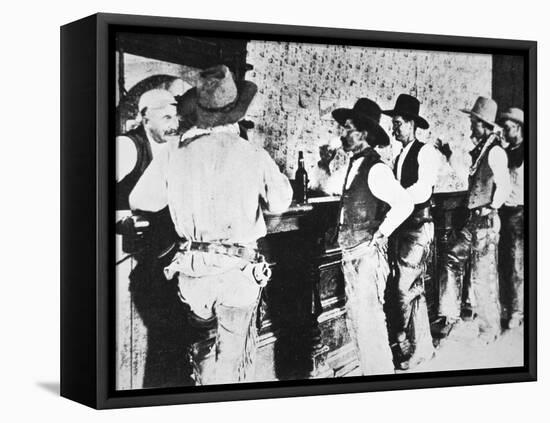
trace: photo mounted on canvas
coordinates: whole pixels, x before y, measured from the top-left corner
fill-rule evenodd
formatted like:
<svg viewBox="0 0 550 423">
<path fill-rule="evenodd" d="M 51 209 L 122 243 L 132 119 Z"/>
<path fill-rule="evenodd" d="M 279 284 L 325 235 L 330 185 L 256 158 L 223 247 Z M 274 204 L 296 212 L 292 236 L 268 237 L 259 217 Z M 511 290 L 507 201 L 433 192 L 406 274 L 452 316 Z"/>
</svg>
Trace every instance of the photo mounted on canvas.
<svg viewBox="0 0 550 423">
<path fill-rule="evenodd" d="M 420 387 L 533 379 L 535 366 L 534 309 L 534 255 L 534 208 L 535 102 L 532 42 L 444 37 L 354 31 L 110 15 L 99 15 L 100 70 L 107 78 L 98 93 L 100 116 L 98 145 L 100 186 L 108 200 L 98 202 L 109 220 L 100 224 L 108 250 L 99 256 L 100 334 L 100 403 L 107 407 Z"/>
</svg>

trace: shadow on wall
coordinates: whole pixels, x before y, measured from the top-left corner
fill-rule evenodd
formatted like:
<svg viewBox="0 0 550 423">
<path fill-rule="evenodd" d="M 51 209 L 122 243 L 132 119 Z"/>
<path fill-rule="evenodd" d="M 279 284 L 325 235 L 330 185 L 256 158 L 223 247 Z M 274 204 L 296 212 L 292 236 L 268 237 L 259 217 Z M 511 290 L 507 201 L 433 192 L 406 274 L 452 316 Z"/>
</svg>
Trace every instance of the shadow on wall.
<svg viewBox="0 0 550 423">
<path fill-rule="evenodd" d="M 60 383 L 57 381 L 53 382 L 37 382 L 36 385 L 49 393 L 59 397 L 60 393 Z"/>
</svg>

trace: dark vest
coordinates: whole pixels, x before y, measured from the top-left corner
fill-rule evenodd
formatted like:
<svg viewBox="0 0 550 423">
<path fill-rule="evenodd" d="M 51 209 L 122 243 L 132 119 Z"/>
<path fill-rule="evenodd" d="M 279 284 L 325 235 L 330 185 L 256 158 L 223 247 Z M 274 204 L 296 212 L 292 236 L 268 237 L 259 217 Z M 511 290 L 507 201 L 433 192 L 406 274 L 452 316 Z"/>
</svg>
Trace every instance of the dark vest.
<svg viewBox="0 0 550 423">
<path fill-rule="evenodd" d="M 419 153 L 424 144 L 415 139 L 408 152 L 404 160 L 401 171 L 401 184 L 405 189 L 410 187 L 418 181 L 418 172 L 419 166 L 418 159 Z M 430 207 L 431 197 L 424 202 L 419 204 L 415 204 L 415 211 L 422 209 L 428 208 Z M 398 157 L 394 165 L 394 173 L 397 178 L 397 172 L 399 157 Z"/>
<path fill-rule="evenodd" d="M 373 150 L 369 148 L 352 159 L 349 165 L 343 192 L 341 199 L 341 218 L 338 237 L 339 244 L 341 248 L 346 249 L 356 246 L 361 243 L 370 241 L 373 235 L 379 227 L 387 210 L 387 204 L 375 197 L 368 186 L 368 175 L 372 167 L 376 164 L 382 162 L 379 155 Z M 345 188 L 353 162 L 361 157 L 365 157 L 359 168 L 357 173 L 348 189 Z"/>
<path fill-rule="evenodd" d="M 149 222 L 149 227 L 143 238 L 144 249 L 137 255 L 141 261 L 152 259 L 156 260 L 156 257 L 164 252 L 176 241 L 178 237 L 173 224 L 168 206 L 157 212 L 138 210 L 132 210 L 132 214 L 143 217 Z M 152 151 L 143 126 L 139 127 L 123 135 L 134 141 L 137 151 L 137 160 L 134 169 L 120 181 L 117 183 L 116 192 L 116 210 L 129 210 L 129 196 L 132 191 L 152 160 Z"/>
<path fill-rule="evenodd" d="M 137 150 L 137 160 L 134 169 L 120 181 L 117 183 L 116 190 L 116 210 L 129 210 L 129 196 L 140 178 L 152 160 L 152 151 L 144 129 L 141 124 L 139 127 L 123 135 L 133 140 Z"/>
<path fill-rule="evenodd" d="M 479 158 L 477 167 L 470 172 L 469 181 L 468 208 L 473 209 L 491 204 L 495 188 L 494 179 L 494 175 L 489 165 L 489 161 L 488 159 L 490 151 L 499 144 L 495 137 L 493 135 L 485 142 L 492 143 L 482 154 Z M 474 166 L 475 162 L 471 165 Z"/>
</svg>

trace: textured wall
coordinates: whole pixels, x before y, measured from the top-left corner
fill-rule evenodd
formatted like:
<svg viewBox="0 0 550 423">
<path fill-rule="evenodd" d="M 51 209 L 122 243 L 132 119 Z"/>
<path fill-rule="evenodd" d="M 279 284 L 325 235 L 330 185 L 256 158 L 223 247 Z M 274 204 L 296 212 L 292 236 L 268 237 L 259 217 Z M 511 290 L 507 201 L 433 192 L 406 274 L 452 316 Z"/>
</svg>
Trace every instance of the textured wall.
<svg viewBox="0 0 550 423">
<path fill-rule="evenodd" d="M 471 106 L 478 95 L 491 96 L 492 55 L 446 53 L 392 49 L 386 49 L 279 42 L 251 41 L 248 46 L 248 61 L 255 69 L 247 73 L 247 78 L 259 85 L 258 93 L 248 113 L 257 125 L 251 138 L 265 147 L 290 177 L 294 175 L 299 150 L 303 150 L 307 166 L 311 168 L 317 163 L 319 145 L 329 142 L 337 142 L 336 127 L 329 113 L 336 107 L 351 107 L 357 98 L 367 96 L 378 102 L 383 109 L 392 108 L 398 93 L 409 93 L 418 97 L 422 103 L 421 113 L 432 124 L 428 131 L 418 130 L 418 138 L 431 143 L 439 137 L 449 142 L 454 152 L 453 170 L 444 162 L 436 191 L 440 192 L 466 189 L 469 139 L 469 119 L 457 109 Z M 390 132 L 391 118 L 383 117 L 382 125 Z M 398 154 L 400 144 L 394 143 L 388 157 Z"/>
</svg>

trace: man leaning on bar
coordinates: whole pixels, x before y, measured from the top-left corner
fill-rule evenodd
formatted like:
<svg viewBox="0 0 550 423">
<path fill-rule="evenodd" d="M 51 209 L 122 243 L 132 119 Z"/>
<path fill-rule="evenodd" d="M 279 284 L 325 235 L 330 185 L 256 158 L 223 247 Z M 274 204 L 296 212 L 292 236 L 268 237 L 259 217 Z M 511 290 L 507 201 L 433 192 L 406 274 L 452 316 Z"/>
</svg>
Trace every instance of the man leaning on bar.
<svg viewBox="0 0 550 423">
<path fill-rule="evenodd" d="M 341 201 L 338 241 L 342 251 L 342 267 L 345 283 L 348 328 L 358 354 L 362 375 L 387 374 L 395 373 L 383 306 L 387 279 L 389 274 L 389 266 L 387 258 L 387 240 L 394 230 L 409 216 L 413 209 L 413 201 L 395 178 L 390 168 L 382 162 L 381 157 L 375 148 L 389 146 L 389 137 L 380 125 L 381 109 L 375 102 L 367 98 L 360 98 L 352 109 L 342 108 L 333 111 L 332 116 L 339 124 L 343 149 L 352 156 L 345 179 Z"/>
</svg>

